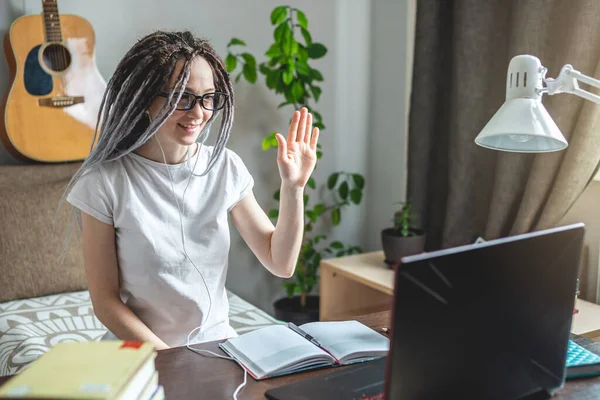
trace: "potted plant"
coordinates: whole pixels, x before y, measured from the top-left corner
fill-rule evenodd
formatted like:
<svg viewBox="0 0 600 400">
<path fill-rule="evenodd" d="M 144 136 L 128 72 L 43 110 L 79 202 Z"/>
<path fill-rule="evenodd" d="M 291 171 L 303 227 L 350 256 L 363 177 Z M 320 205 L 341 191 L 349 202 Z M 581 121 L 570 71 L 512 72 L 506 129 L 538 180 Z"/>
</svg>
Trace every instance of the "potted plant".
<svg viewBox="0 0 600 400">
<path fill-rule="evenodd" d="M 329 241 L 327 234 L 317 232 L 317 223 L 322 222 L 330 222 L 334 227 L 340 223 L 343 209 L 353 204 L 357 205 L 361 203 L 365 180 L 361 174 L 340 171 L 329 174 L 326 184 L 326 189 L 321 201 L 315 199 L 318 187 L 312 176 L 308 182 L 304 197 L 305 213 L 304 236 L 294 275 L 283 284 L 288 296 L 275 301 L 275 318 L 299 324 L 319 320 L 319 296 L 309 295 L 317 284 L 319 265 L 322 258 L 333 256 L 338 257 L 362 252 L 359 246 L 346 245 L 339 241 Z M 322 58 L 327 53 L 327 49 L 323 44 L 313 41 L 305 14 L 299 9 L 288 6 L 279 6 L 271 11 L 270 20 L 274 28 L 274 41 L 265 54 L 268 60 L 258 65 L 258 70 L 265 78 L 266 86 L 285 99 L 278 107 L 292 107 L 296 110 L 306 107 L 313 115 L 314 125 L 324 132 L 323 116 L 310 104 L 318 102 L 321 95 L 321 88 L 318 83 L 324 80 L 322 73 L 310 65 L 311 60 Z M 239 71 L 234 79 L 236 83 L 242 78 L 251 83 L 257 82 L 257 67 L 256 58 L 250 53 L 236 50 L 246 45 L 242 39 L 232 38 L 227 47 L 228 53 L 225 60 L 228 73 Z M 278 147 L 274 131 L 262 139 L 262 149 L 266 150 Z M 268 214 L 274 221 L 278 216 L 278 209 L 271 209 Z M 319 143 L 317 154 L 318 159 L 322 158 L 323 154 Z M 279 202 L 279 189 L 272 196 Z"/>
<path fill-rule="evenodd" d="M 384 252 L 386 264 L 392 268 L 403 257 L 410 255 L 418 254 L 424 251 L 425 243 L 425 232 L 415 226 L 416 216 L 413 210 L 413 204 L 408 201 L 403 203 L 401 209 L 395 212 L 393 221 L 395 226 L 384 229 L 381 233 L 382 247 Z"/>
</svg>

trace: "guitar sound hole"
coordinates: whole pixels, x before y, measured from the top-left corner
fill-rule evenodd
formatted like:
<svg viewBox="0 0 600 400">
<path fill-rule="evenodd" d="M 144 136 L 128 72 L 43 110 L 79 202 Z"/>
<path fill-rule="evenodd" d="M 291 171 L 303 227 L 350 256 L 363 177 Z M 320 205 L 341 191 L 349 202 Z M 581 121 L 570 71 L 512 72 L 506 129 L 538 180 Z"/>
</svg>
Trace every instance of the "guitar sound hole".
<svg viewBox="0 0 600 400">
<path fill-rule="evenodd" d="M 69 51 L 62 45 L 53 43 L 45 47 L 42 56 L 43 61 L 45 66 L 49 69 L 55 72 L 62 72 L 66 70 L 71 63 L 71 55 Z"/>
</svg>

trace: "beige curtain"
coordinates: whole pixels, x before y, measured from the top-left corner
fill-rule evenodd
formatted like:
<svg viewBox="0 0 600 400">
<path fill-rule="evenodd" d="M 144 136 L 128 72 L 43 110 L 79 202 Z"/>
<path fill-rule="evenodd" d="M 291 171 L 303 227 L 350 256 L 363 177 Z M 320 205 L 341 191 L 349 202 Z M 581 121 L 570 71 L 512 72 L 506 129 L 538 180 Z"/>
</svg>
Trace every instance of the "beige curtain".
<svg viewBox="0 0 600 400">
<path fill-rule="evenodd" d="M 427 248 L 433 249 L 469 243 L 479 236 L 489 239 L 555 226 L 591 181 L 600 159 L 600 105 L 569 94 L 544 96 L 543 103 L 569 142 L 568 150 L 556 153 L 533 155 L 497 152 L 476 146 L 473 140 L 504 101 L 506 72 L 511 57 L 521 54 L 530 54 L 538 57 L 548 70 L 547 77 L 556 77 L 564 64 L 571 64 L 583 74 L 600 78 L 600 0 L 417 0 L 413 84 L 409 128 L 408 197 L 414 202 L 428 235 Z"/>
</svg>

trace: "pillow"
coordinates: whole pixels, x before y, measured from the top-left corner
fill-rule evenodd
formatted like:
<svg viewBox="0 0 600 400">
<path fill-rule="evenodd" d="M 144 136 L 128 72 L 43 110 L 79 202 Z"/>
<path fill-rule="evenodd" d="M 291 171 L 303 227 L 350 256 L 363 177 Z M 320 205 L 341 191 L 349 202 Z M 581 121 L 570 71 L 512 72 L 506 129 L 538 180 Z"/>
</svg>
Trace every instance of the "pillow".
<svg viewBox="0 0 600 400">
<path fill-rule="evenodd" d="M 107 330 L 94 314 L 88 290 L 0 303 L 0 376 L 17 374 L 59 342 L 73 342 L 99 341 Z M 227 291 L 230 307 L 229 312 L 230 324 L 239 335 L 271 325 L 283 323 L 229 291 Z"/>
<path fill-rule="evenodd" d="M 80 230 L 74 222 L 69 228 L 74 232 L 63 261 L 59 262 L 65 245 L 68 213 L 72 206 L 65 202 L 57 214 L 60 199 L 69 180 L 80 164 L 52 164 L 29 166 L 0 166 L 0 255 L 0 302 L 12 300 L 86 289 L 86 283 L 81 246 Z"/>
<path fill-rule="evenodd" d="M 95 317 L 88 290 L 76 292 L 0 303 L 0 376 L 17 374 L 56 344 L 62 342 L 83 342 L 100 340 L 106 329 L 99 320 Z"/>
</svg>

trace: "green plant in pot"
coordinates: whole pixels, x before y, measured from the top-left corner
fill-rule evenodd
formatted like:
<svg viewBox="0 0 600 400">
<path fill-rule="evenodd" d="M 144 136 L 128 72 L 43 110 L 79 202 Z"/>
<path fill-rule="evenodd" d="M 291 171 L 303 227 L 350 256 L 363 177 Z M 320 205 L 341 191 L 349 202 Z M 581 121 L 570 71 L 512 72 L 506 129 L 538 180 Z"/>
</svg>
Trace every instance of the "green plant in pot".
<svg viewBox="0 0 600 400">
<path fill-rule="evenodd" d="M 382 230 L 381 235 L 382 245 L 385 257 L 385 261 L 388 266 L 393 267 L 403 257 L 420 253 L 424 251 L 425 243 L 425 232 L 421 229 L 417 228 L 415 224 L 416 220 L 416 215 L 413 210 L 413 204 L 409 201 L 402 203 L 401 209 L 395 212 L 393 221 L 395 226 Z"/>
<path fill-rule="evenodd" d="M 319 319 L 319 296 L 310 294 L 317 285 L 319 265 L 322 258 L 343 256 L 362 252 L 360 247 L 329 240 L 327 233 L 317 231 L 329 223 L 334 226 L 339 225 L 342 217 L 342 211 L 348 206 L 361 204 L 365 180 L 361 174 L 339 171 L 329 174 L 324 193 L 319 200 L 316 195 L 320 185 L 311 177 L 308 182 L 304 195 L 305 217 L 303 242 L 293 277 L 283 283 L 288 296 L 275 301 L 275 317 L 282 320 L 291 321 L 298 324 Z M 278 6 L 271 12 L 270 20 L 274 28 L 274 41 L 265 54 L 268 60 L 258 65 L 258 70 L 265 78 L 267 88 L 282 96 L 284 101 L 277 107 L 292 107 L 296 110 L 306 107 L 313 115 L 314 126 L 319 128 L 322 134 L 325 128 L 322 116 L 314 107 L 321 95 L 321 88 L 318 83 L 324 80 L 322 73 L 310 65 L 312 60 L 324 57 L 328 50 L 323 44 L 314 42 L 308 27 L 307 17 L 301 10 L 288 6 Z M 232 38 L 227 47 L 228 51 L 225 61 L 228 72 L 233 74 L 236 70 L 235 83 L 242 78 L 251 83 L 255 83 L 257 79 L 257 66 L 256 57 L 244 50 L 245 42 L 238 38 Z M 262 149 L 266 151 L 278 147 L 274 131 L 262 139 Z M 271 209 L 268 216 L 274 220 L 278 217 L 278 209 Z M 324 157 L 319 143 L 317 154 L 318 159 Z M 272 196 L 279 202 L 279 189 Z"/>
</svg>

